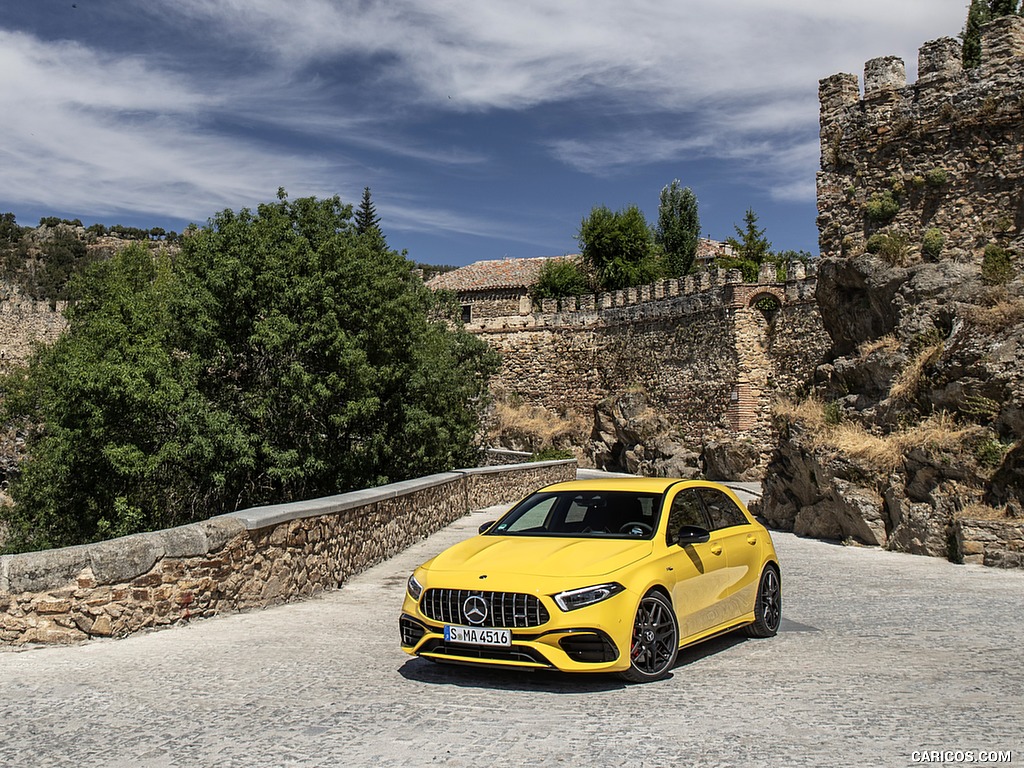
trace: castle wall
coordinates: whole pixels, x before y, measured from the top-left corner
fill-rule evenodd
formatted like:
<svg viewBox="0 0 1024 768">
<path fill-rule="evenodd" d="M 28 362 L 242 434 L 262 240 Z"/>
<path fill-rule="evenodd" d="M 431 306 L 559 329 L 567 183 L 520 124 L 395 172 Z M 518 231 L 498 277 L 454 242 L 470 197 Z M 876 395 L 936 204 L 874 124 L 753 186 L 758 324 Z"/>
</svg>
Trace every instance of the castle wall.
<svg viewBox="0 0 1024 768">
<path fill-rule="evenodd" d="M 49 303 L 30 300 L 15 296 L 0 303 L 0 370 L 5 370 L 10 366 L 26 363 L 36 343 L 49 343 L 55 340 L 68 326 L 63 314 L 64 302 L 52 307 Z"/>
<path fill-rule="evenodd" d="M 621 291 L 541 303 L 540 311 L 484 320 L 466 325 L 467 330 L 482 337 L 502 354 L 503 364 L 491 386 L 556 412 L 591 414 L 596 403 L 606 397 L 642 389 L 654 407 L 671 421 L 685 440 L 695 447 L 716 436 L 740 434 L 763 439 L 770 437 L 770 400 L 780 391 L 791 392 L 822 359 L 830 345 L 815 304 L 816 273 L 813 265 L 793 264 L 786 280 L 779 281 L 772 268 L 758 284 L 741 284 L 739 273 L 720 270 Z M 766 297 L 774 298 L 776 309 L 767 313 L 756 305 Z"/>
<path fill-rule="evenodd" d="M 895 234 L 907 240 L 909 258 L 924 257 L 921 245 L 927 231 L 935 227 L 946 236 L 939 258 L 975 258 L 990 241 L 1008 244 L 1020 238 L 1024 217 L 1024 17 L 1008 16 L 989 23 L 983 31 L 981 67 L 963 71 L 960 43 L 948 37 L 926 43 L 919 51 L 919 76 L 916 84 L 907 85 L 903 61 L 895 57 L 876 58 L 865 65 L 863 97 L 859 93 L 857 76 L 840 73 L 819 82 L 821 170 L 817 177 L 819 238 L 822 257 L 863 254 L 868 238 L 878 232 Z M 898 209 L 885 211 L 885 196 L 890 197 Z"/>
</svg>

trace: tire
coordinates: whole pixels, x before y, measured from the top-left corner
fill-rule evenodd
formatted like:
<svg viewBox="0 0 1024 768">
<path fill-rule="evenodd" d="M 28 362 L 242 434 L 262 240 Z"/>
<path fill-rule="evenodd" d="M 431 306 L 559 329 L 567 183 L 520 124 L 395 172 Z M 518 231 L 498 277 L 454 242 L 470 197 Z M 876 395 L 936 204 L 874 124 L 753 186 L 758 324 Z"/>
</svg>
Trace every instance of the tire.
<svg viewBox="0 0 1024 768">
<path fill-rule="evenodd" d="M 744 629 L 749 637 L 765 638 L 775 636 L 778 631 L 781 622 L 782 608 L 782 599 L 781 580 L 778 572 L 773 566 L 769 565 L 762 571 L 754 608 L 755 621 Z"/>
<path fill-rule="evenodd" d="M 665 677 L 675 664 L 678 651 L 679 631 L 673 608 L 667 598 L 659 592 L 650 592 L 641 599 L 636 612 L 630 646 L 630 668 L 619 675 L 624 679 L 636 683 L 651 682 Z"/>
</svg>

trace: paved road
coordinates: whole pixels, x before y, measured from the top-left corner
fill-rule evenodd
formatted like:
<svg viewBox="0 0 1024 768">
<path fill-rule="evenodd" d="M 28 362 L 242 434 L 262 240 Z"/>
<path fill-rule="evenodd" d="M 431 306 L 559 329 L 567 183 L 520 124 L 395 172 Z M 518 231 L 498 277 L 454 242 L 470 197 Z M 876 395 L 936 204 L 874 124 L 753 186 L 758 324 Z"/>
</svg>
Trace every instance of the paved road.
<svg viewBox="0 0 1024 768">
<path fill-rule="evenodd" d="M 907 766 L 916 750 L 1013 750 L 1013 763 L 1024 763 L 1024 573 L 953 565 L 942 561 L 774 535 L 783 563 L 786 600 L 783 630 L 775 639 L 757 641 L 728 636 L 683 654 L 671 678 L 645 686 L 625 686 L 611 677 L 580 677 L 443 667 L 406 656 L 397 645 L 397 616 L 407 574 L 418 562 L 473 531 L 488 515 L 478 512 L 321 598 L 261 612 L 221 617 L 189 626 L 74 647 L 0 652 L 0 766 L 349 766 L 387 765 L 514 766 Z"/>
</svg>

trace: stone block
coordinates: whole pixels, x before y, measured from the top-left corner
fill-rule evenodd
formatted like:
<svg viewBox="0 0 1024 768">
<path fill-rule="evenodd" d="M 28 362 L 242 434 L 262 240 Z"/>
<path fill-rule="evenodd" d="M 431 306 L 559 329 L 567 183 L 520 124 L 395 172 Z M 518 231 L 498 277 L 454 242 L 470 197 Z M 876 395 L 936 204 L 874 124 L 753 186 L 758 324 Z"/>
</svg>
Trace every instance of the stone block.
<svg viewBox="0 0 1024 768">
<path fill-rule="evenodd" d="M 985 550 L 985 545 L 981 542 L 968 540 L 962 542 L 960 545 L 960 551 L 964 556 L 973 555 L 984 554 Z"/>
<path fill-rule="evenodd" d="M 247 530 L 245 523 L 236 517 L 229 515 L 221 515 L 196 524 L 206 536 L 207 553 L 216 552 L 225 546 L 231 539 Z"/>
<path fill-rule="evenodd" d="M 44 598 L 37 601 L 33 604 L 33 610 L 38 614 L 66 614 L 70 612 L 71 608 L 71 602 L 67 600 L 55 600 Z"/>
<path fill-rule="evenodd" d="M 158 536 L 147 534 L 139 534 L 94 544 L 89 546 L 90 563 L 93 573 L 98 584 L 114 584 L 128 582 L 150 571 L 158 559 L 163 556 L 163 549 Z"/>
<path fill-rule="evenodd" d="M 162 547 L 164 557 L 171 557 L 178 558 L 204 556 L 208 550 L 208 542 L 206 533 L 202 524 L 190 524 L 149 534 L 157 540 L 157 546 Z"/>
<path fill-rule="evenodd" d="M 2 557 L 7 568 L 6 590 L 13 594 L 46 591 L 73 583 L 78 574 L 90 565 L 89 546 L 77 546 L 47 551 L 26 553 Z"/>
</svg>

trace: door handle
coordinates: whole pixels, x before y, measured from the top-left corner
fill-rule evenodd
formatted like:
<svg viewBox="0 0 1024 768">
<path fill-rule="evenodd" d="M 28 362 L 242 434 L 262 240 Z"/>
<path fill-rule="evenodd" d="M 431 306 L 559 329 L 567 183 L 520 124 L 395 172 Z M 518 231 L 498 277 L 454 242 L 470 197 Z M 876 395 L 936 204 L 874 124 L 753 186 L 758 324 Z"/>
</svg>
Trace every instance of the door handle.
<svg viewBox="0 0 1024 768">
<path fill-rule="evenodd" d="M 710 549 L 711 553 L 715 555 L 721 555 L 723 549 L 721 544 L 717 543 L 711 546 Z"/>
<path fill-rule="evenodd" d="M 748 544 L 753 545 L 757 544 L 757 537 L 751 534 L 748 534 L 747 539 Z"/>
</svg>

